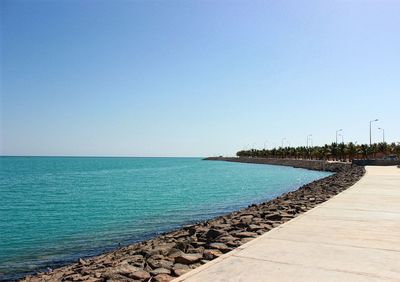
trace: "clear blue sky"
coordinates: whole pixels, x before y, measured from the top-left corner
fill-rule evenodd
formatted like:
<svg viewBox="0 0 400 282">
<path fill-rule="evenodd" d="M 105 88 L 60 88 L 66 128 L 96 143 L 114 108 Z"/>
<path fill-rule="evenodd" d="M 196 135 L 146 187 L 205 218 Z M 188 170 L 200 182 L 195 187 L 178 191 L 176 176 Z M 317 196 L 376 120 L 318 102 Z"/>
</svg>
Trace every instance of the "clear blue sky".
<svg viewBox="0 0 400 282">
<path fill-rule="evenodd" d="M 378 126 L 385 128 L 387 141 L 400 141 L 400 1 L 143 1 L 33 1 L 1 0 L 1 155 L 72 155 L 181 156 L 233 155 L 237 150 L 254 146 L 258 147 L 280 145 L 284 136 L 293 145 L 305 145 L 308 134 L 313 134 L 314 145 L 334 142 L 336 129 L 343 128 L 344 141 L 368 143 L 369 121 L 376 118 L 381 120 L 374 124 L 373 137 L 375 141 L 382 140 Z"/>
</svg>

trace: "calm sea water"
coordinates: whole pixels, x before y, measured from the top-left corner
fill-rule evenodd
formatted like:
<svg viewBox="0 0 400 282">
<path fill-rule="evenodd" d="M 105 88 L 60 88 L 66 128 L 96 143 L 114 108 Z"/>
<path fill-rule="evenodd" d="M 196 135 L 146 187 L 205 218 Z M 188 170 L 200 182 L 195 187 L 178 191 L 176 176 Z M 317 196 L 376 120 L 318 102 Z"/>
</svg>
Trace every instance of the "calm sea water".
<svg viewBox="0 0 400 282">
<path fill-rule="evenodd" d="M 209 161 L 204 161 L 198 158 L 101 158 L 79 157 L 0 157 L 0 279 L 8 279 L 17 277 L 24 273 L 76 260 L 78 257 L 89 256 L 126 244 L 153 236 L 157 233 L 167 231 L 182 225 L 214 217 L 246 206 L 252 203 L 259 202 L 272 198 L 306 183 L 329 175 L 329 173 L 277 166 Z"/>
</svg>

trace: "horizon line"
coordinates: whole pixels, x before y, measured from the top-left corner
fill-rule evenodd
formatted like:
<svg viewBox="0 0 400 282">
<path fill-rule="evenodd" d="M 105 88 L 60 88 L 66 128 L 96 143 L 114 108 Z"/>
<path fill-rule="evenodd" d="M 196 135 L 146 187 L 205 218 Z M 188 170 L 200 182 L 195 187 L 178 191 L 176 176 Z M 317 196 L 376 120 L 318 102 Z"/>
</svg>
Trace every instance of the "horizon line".
<svg viewBox="0 0 400 282">
<path fill-rule="evenodd" d="M 105 156 L 99 155 L 1 155 L 0 153 L 0 157 L 67 157 L 76 158 L 83 157 L 104 158 L 204 158 L 208 156 L 129 156 L 109 155 L 103 155 Z"/>
</svg>

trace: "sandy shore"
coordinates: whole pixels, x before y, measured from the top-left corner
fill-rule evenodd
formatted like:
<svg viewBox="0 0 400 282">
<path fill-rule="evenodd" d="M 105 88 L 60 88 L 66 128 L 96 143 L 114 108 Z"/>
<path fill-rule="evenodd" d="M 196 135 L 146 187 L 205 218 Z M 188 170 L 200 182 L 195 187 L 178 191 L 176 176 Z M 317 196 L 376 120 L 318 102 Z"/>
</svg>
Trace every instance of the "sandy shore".
<svg viewBox="0 0 400 282">
<path fill-rule="evenodd" d="M 318 161 L 256 159 L 252 158 L 210 158 L 215 160 L 283 165 L 336 172 L 335 174 L 320 180 L 309 183 L 292 192 L 286 193 L 268 202 L 252 205 L 247 208 L 201 223 L 184 227 L 178 230 L 161 235 L 153 239 L 134 244 L 88 259 L 80 259 L 77 263 L 49 271 L 27 276 L 20 281 L 113 281 L 169 281 L 224 254 L 312 208 L 344 190 L 359 180 L 365 172 L 363 167 L 340 163 L 329 163 Z"/>
</svg>

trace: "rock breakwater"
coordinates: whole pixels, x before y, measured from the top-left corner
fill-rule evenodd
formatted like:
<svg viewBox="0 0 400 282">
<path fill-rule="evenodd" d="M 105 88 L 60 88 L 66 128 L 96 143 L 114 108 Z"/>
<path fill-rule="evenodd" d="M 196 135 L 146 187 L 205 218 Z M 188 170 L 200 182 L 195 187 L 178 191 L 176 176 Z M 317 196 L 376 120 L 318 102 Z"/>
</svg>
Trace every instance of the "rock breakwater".
<svg viewBox="0 0 400 282">
<path fill-rule="evenodd" d="M 321 171 L 339 172 L 344 169 L 347 169 L 350 165 L 350 163 L 336 162 L 328 162 L 321 160 L 313 160 L 291 159 L 287 159 L 265 158 L 252 158 L 242 157 L 238 158 L 226 157 L 210 157 L 203 160 L 213 160 L 222 161 L 237 162 L 246 163 L 265 164 L 274 165 L 289 166 L 297 168 L 302 168 Z"/>
<path fill-rule="evenodd" d="M 259 204 L 254 204 L 241 210 L 200 223 L 184 227 L 178 230 L 163 234 L 153 239 L 130 245 L 105 254 L 87 259 L 80 259 L 77 263 L 46 272 L 24 277 L 21 281 L 86 281 L 90 282 L 107 281 L 124 281 L 128 282 L 141 281 L 169 281 L 185 273 L 222 255 L 310 209 L 348 188 L 362 177 L 365 172 L 363 167 L 340 163 L 324 163 L 309 161 L 304 161 L 232 158 L 213 158 L 213 160 L 234 161 L 253 163 L 262 163 L 287 165 L 312 169 L 332 171 L 336 173 L 328 177 L 304 185 L 295 191 L 286 193 L 272 200 Z"/>
</svg>

